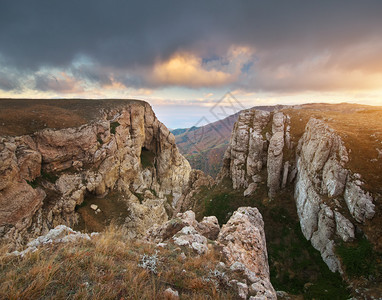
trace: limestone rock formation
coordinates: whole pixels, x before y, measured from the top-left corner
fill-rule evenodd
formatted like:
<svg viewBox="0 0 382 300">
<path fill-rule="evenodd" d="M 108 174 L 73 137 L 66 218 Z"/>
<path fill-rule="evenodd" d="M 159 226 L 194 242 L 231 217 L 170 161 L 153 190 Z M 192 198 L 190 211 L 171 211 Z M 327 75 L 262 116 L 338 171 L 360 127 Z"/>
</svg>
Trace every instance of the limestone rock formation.
<svg viewBox="0 0 382 300">
<path fill-rule="evenodd" d="M 172 204 L 175 209 L 175 213 L 183 212 L 195 208 L 192 207 L 193 203 L 193 196 L 200 191 L 203 186 L 208 188 L 212 187 L 215 183 L 214 179 L 210 176 L 206 174 L 199 170 L 192 170 L 189 174 L 189 179 L 187 187 L 183 191 L 182 195 L 178 198 L 174 198 Z"/>
<path fill-rule="evenodd" d="M 223 166 L 221 171 L 218 176 L 218 180 L 222 180 L 225 176 L 231 178 L 234 189 L 243 188 L 247 188 L 252 183 L 257 183 L 259 180 L 259 175 L 261 171 L 266 164 L 267 156 L 267 141 L 263 134 L 263 131 L 270 120 L 270 113 L 266 111 L 254 110 L 246 110 L 241 113 L 234 127 L 230 142 L 225 154 L 223 161 Z"/>
<path fill-rule="evenodd" d="M 117 189 L 126 194 L 138 193 L 143 194 L 149 190 L 156 194 L 153 200 L 146 198 L 143 204 L 132 200 L 130 226 L 138 228 L 139 234 L 156 222 L 161 223 L 168 219 L 164 208 L 171 197 L 174 208 L 168 207 L 168 211 L 174 209 L 187 188 L 190 194 L 194 185 L 211 184 L 209 177 L 203 182 L 203 175 L 194 172 L 190 183 L 191 166 L 179 152 L 174 141 L 174 137 L 164 125 L 158 121 L 149 104 L 138 101 L 122 101 L 117 105 L 102 108 L 98 113 L 99 117 L 79 127 L 57 129 L 47 128 L 30 135 L 0 137 L 0 236 L 21 243 L 28 236 L 32 237 L 46 233 L 50 229 L 60 224 L 72 226 L 79 220 L 74 208 L 82 203 L 87 194 L 93 194 L 103 198 L 111 189 Z M 139 221 L 134 225 L 135 220 Z"/>
<path fill-rule="evenodd" d="M 190 210 L 183 213 L 178 213 L 176 217 L 166 222 L 161 225 L 156 225 L 152 227 L 147 231 L 146 235 L 146 239 L 153 242 L 160 243 L 165 241 L 173 237 L 184 228 L 187 227 L 189 232 L 200 235 L 204 237 L 212 240 L 216 239 L 219 233 L 220 229 L 217 218 L 214 216 L 206 217 L 205 216 L 201 222 L 197 222 L 195 218 L 195 213 Z"/>
<path fill-rule="evenodd" d="M 277 299 L 276 294 L 270 282 L 267 252 L 263 219 L 257 208 L 245 207 L 240 207 L 233 215 L 227 223 L 220 229 L 218 225 L 216 217 L 206 217 L 200 222 L 196 222 L 194 212 L 190 211 L 183 213 L 179 213 L 175 218 L 170 220 L 159 226 L 155 226 L 147 231 L 146 240 L 157 243 L 158 246 L 165 246 L 169 243 L 173 243 L 176 245 L 190 248 L 196 253 L 200 255 L 209 252 L 208 239 L 216 241 L 215 244 L 225 259 L 225 263 L 221 262 L 219 266 L 219 274 L 223 274 L 226 269 L 235 272 L 239 272 L 250 283 L 249 287 L 245 282 L 241 282 L 227 279 L 231 286 L 236 287 L 238 297 L 245 300 L 248 296 L 257 299 Z"/>
<path fill-rule="evenodd" d="M 52 229 L 46 234 L 38 237 L 27 244 L 27 248 L 21 251 L 15 251 L 10 254 L 23 257 L 27 253 L 36 251 L 39 247 L 46 244 L 61 243 L 68 243 L 83 239 L 90 240 L 94 236 L 99 234 L 95 233 L 90 234 L 77 232 L 68 227 L 64 225 L 60 225 Z"/>
<path fill-rule="evenodd" d="M 298 158 L 297 166 L 298 172 L 295 190 L 295 198 L 302 231 L 305 237 L 312 242 L 313 246 L 320 251 L 323 259 L 332 271 L 338 271 L 342 272 L 340 262 L 334 251 L 335 246 L 334 241 L 336 234 L 344 241 L 348 241 L 354 238 L 354 224 L 339 212 L 346 209 L 346 203 L 352 217 L 358 222 L 364 222 L 366 218 L 371 218 L 374 214 L 374 208 L 372 197 L 355 184 L 350 173 L 345 167 L 348 160 L 348 153 L 340 137 L 327 125 L 322 121 L 315 119 L 311 119 L 306 126 L 305 132 L 299 143 L 297 150 Z"/>
<path fill-rule="evenodd" d="M 222 245 L 222 252 L 226 259 L 228 265 L 233 269 L 239 269 L 244 272 L 251 284 L 252 294 L 257 297 L 262 297 L 268 299 L 277 299 L 276 294 L 270 282 L 268 260 L 263 222 L 262 217 L 257 208 L 245 207 L 241 207 L 236 211 L 225 225 L 223 225 L 218 237 L 217 242 Z"/>
<path fill-rule="evenodd" d="M 374 217 L 375 211 L 373 195 L 363 189 L 363 183 L 359 174 L 354 174 L 346 167 L 349 160 L 349 155 L 344 143 L 339 135 L 322 120 L 311 118 L 307 123 L 303 134 L 296 145 L 293 141 L 291 121 L 289 116 L 280 111 L 271 113 L 253 110 L 246 110 L 241 113 L 234 127 L 230 143 L 225 154 L 223 166 L 218 178 L 220 182 L 225 178 L 230 178 L 234 189 L 242 189 L 245 197 L 253 197 L 260 185 L 268 189 L 268 194 L 271 199 L 275 197 L 280 189 L 293 185 L 298 215 L 302 232 L 306 239 L 310 240 L 313 246 L 320 251 L 323 259 L 333 272 L 337 271 L 342 272 L 341 263 L 335 252 L 336 240 L 340 239 L 346 242 L 354 240 L 357 223 L 361 224 Z M 286 157 L 283 153 L 290 153 Z"/>
</svg>

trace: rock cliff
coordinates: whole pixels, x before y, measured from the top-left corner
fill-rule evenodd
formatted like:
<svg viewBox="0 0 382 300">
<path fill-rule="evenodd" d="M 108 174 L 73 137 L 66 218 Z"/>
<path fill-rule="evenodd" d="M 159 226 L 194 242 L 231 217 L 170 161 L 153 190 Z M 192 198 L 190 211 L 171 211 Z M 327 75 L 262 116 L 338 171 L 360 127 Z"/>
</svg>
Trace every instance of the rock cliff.
<svg viewBox="0 0 382 300">
<path fill-rule="evenodd" d="M 80 205 L 89 194 L 103 197 L 113 190 L 118 190 L 124 194 L 130 208 L 129 225 L 139 233 L 144 232 L 145 228 L 156 222 L 160 223 L 168 220 L 165 208 L 170 211 L 189 186 L 191 167 L 185 158 L 178 152 L 174 137 L 169 131 L 156 117 L 149 104 L 139 101 L 116 101 L 96 107 L 97 101 L 93 101 L 97 115 L 80 126 L 56 129 L 50 128 L 38 130 L 32 134 L 0 137 L 0 236 L 21 243 L 28 237 L 44 234 L 59 224 L 73 226 L 78 220 L 79 216 L 76 212 L 76 206 Z M 143 200 L 139 201 L 135 194 L 143 194 Z"/>
<path fill-rule="evenodd" d="M 270 201 L 279 201 L 282 190 L 293 191 L 298 215 L 302 232 L 306 239 L 311 241 L 312 246 L 320 251 L 323 259 L 332 272 L 338 271 L 343 272 L 341 260 L 336 253 L 335 249 L 340 241 L 347 242 L 354 240 L 356 228 L 360 230 L 366 221 L 373 218 L 376 210 L 375 206 L 377 194 L 373 194 L 365 189 L 365 183 L 361 175 L 350 170 L 348 165 L 349 159 L 349 152 L 339 134 L 324 121 L 311 117 L 300 135 L 296 134 L 297 130 L 291 126 L 291 117 L 284 111 L 269 112 L 256 110 L 248 110 L 241 113 L 234 127 L 230 142 L 224 157 L 222 169 L 218 176 L 218 181 L 222 182 L 224 178 L 230 178 L 234 189 L 241 189 L 245 197 L 251 197 L 262 189 L 266 189 Z"/>
</svg>

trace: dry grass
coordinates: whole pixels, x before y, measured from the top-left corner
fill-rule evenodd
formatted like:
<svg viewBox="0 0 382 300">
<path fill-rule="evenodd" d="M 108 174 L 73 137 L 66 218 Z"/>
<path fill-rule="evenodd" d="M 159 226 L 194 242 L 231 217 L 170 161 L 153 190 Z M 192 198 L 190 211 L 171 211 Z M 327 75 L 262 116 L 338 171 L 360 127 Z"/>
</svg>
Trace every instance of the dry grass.
<svg viewBox="0 0 382 300">
<path fill-rule="evenodd" d="M 212 284 L 203 280 L 203 276 L 208 276 L 209 272 L 214 269 L 220 258 L 213 250 L 203 256 L 197 256 L 189 252 L 185 261 L 180 258 L 181 250 L 174 247 L 166 249 L 160 248 L 158 253 L 159 261 L 156 274 L 138 266 L 143 254 L 152 255 L 156 250 L 153 245 L 127 240 L 124 230 L 111 226 L 103 233 L 89 241 L 83 241 L 72 244 L 60 244 L 45 246 L 36 252 L 27 255 L 23 258 L 3 255 L 0 256 L 0 299 L 161 299 L 165 299 L 163 293 L 166 288 L 171 287 L 179 291 L 182 299 L 232 299 L 231 292 L 226 286 L 218 289 Z"/>
<path fill-rule="evenodd" d="M 52 128 L 59 129 L 73 127 L 77 127 L 95 120 L 99 120 L 102 114 L 102 110 L 106 110 L 124 105 L 125 106 L 133 103 L 143 105 L 144 102 L 137 100 L 95 99 L 0 99 L 0 135 L 9 135 L 13 136 L 31 134 L 37 131 L 47 128 Z"/>
</svg>

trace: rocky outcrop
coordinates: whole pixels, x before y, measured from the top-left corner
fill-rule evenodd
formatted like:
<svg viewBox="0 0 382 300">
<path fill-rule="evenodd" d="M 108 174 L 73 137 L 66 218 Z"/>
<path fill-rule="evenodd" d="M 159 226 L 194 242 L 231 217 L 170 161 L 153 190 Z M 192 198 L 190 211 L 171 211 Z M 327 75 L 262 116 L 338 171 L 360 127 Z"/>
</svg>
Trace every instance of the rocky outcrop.
<svg viewBox="0 0 382 300">
<path fill-rule="evenodd" d="M 328 126 L 322 121 L 315 119 L 311 119 L 306 126 L 305 132 L 299 143 L 297 150 L 298 157 L 297 164 L 298 173 L 295 188 L 295 198 L 302 231 L 305 237 L 312 242 L 313 246 L 320 251 L 323 259 L 333 272 L 338 271 L 342 272 L 340 261 L 334 252 L 336 235 L 344 241 L 348 241 L 354 238 L 354 224 L 340 212 L 350 214 L 358 222 L 364 222 L 366 218 L 372 218 L 374 214 L 373 198 L 359 187 L 362 182 L 358 181 L 358 185 L 354 183 L 353 175 L 345 168 L 348 161 L 348 153 L 340 137 Z"/>
<path fill-rule="evenodd" d="M 247 110 L 240 113 L 238 120 L 235 124 L 231 139 L 223 160 L 223 166 L 218 176 L 218 181 L 220 181 L 225 177 L 229 177 L 232 181 L 233 189 L 243 188 L 247 189 L 253 182 L 255 184 L 251 186 L 251 193 L 253 193 L 258 182 L 262 180 L 260 174 L 267 161 L 267 140 L 264 134 L 265 128 L 270 120 L 270 113 L 266 111 L 254 110 Z"/>
<path fill-rule="evenodd" d="M 69 243 L 74 242 L 80 240 L 90 240 L 94 236 L 98 235 L 98 233 L 92 233 L 90 234 L 77 232 L 68 227 L 64 225 L 60 225 L 55 228 L 50 230 L 47 234 L 38 237 L 27 244 L 27 248 L 21 251 L 15 251 L 9 254 L 12 255 L 24 257 L 28 253 L 37 251 L 39 247 L 42 247 L 43 245 L 57 243 Z"/>
<path fill-rule="evenodd" d="M 183 190 L 183 194 L 178 198 L 174 198 L 172 204 L 175 209 L 175 213 L 183 212 L 191 209 L 195 209 L 193 206 L 194 202 L 193 198 L 197 193 L 201 191 L 201 188 L 208 188 L 212 187 L 215 183 L 214 179 L 210 176 L 206 174 L 199 170 L 192 170 L 189 175 L 189 179 L 187 187 Z"/>
<path fill-rule="evenodd" d="M 138 232 L 143 232 L 145 226 L 152 226 L 153 222 L 162 222 L 167 220 L 164 207 L 170 197 L 175 205 L 186 190 L 190 188 L 189 180 L 191 171 L 189 163 L 178 151 L 174 141 L 174 137 L 163 124 L 158 121 L 149 104 L 137 101 L 121 101 L 120 105 L 109 108 L 104 107 L 100 113 L 102 117 L 76 128 L 65 128 L 57 130 L 50 128 L 39 131 L 31 135 L 16 137 L 0 137 L 0 236 L 15 241 L 22 242 L 27 235 L 32 236 L 40 235 L 60 224 L 71 226 L 77 222 L 78 216 L 75 212 L 75 206 L 81 204 L 88 193 L 103 197 L 112 189 L 117 189 L 126 194 L 132 203 L 129 223 L 132 227 L 135 219 L 150 218 L 151 222 L 140 222 Z M 152 191 L 156 196 L 145 197 L 143 204 L 132 197 L 133 193 L 145 194 L 145 191 Z M 193 176 L 199 178 L 203 175 Z"/>
<path fill-rule="evenodd" d="M 335 252 L 336 241 L 341 240 L 345 242 L 354 240 L 356 226 L 374 217 L 375 209 L 373 196 L 363 189 L 363 183 L 359 174 L 354 174 L 346 168 L 349 158 L 348 152 L 340 136 L 323 121 L 312 117 L 306 125 L 305 130 L 296 147 L 293 141 L 290 117 L 282 112 L 271 113 L 253 110 L 248 110 L 241 113 L 233 131 L 229 147 L 226 152 L 222 170 L 217 179 L 230 178 L 234 189 L 242 189 L 245 197 L 252 197 L 256 195 L 258 187 L 262 184 L 268 191 L 269 198 L 275 198 L 279 190 L 293 185 L 298 215 L 302 232 L 307 240 L 311 241 L 312 245 L 321 252 L 322 257 L 332 271 L 342 271 L 341 263 Z"/>
<path fill-rule="evenodd" d="M 161 247 L 165 247 L 172 243 L 180 247 L 184 247 L 192 249 L 197 255 L 202 255 L 211 250 L 213 244 L 215 247 L 215 251 L 220 251 L 224 259 L 224 262 L 220 262 L 215 273 L 225 277 L 220 279 L 225 281 L 232 287 L 234 287 L 240 299 L 246 299 L 252 297 L 255 299 L 277 299 L 276 294 L 270 282 L 267 252 L 263 221 L 260 213 L 256 208 L 246 207 L 241 207 L 235 212 L 227 223 L 220 229 L 216 217 L 206 217 L 200 222 L 196 222 L 194 212 L 188 211 L 184 213 L 180 213 L 173 219 L 159 226 L 155 226 L 148 231 L 146 237 L 148 241 L 154 242 Z M 235 279 L 226 278 L 226 271 L 240 273 L 243 282 Z M 215 242 L 209 244 L 211 240 Z"/>
<path fill-rule="evenodd" d="M 360 179 L 358 173 L 354 176 L 349 176 L 345 187 L 344 198 L 346 202 L 348 208 L 351 214 L 357 222 L 364 222 L 368 219 L 370 219 L 374 216 L 375 212 L 375 206 L 373 203 L 373 197 L 368 192 L 364 191 L 361 187 L 363 183 Z"/>
<path fill-rule="evenodd" d="M 161 243 L 173 237 L 179 232 L 181 232 L 184 227 L 188 229 L 185 231 L 195 234 L 195 233 L 209 239 L 214 240 L 216 239 L 219 233 L 220 229 L 217 218 L 214 216 L 206 217 L 205 216 L 201 222 L 197 222 L 195 218 L 195 213 L 190 210 L 183 213 L 178 213 L 176 217 L 166 222 L 161 225 L 156 225 L 152 227 L 147 231 L 146 235 L 146 239 L 157 243 Z M 182 233 L 186 234 L 185 232 Z"/>
<path fill-rule="evenodd" d="M 252 195 L 261 182 L 266 182 L 269 196 L 273 198 L 283 185 L 285 187 L 289 171 L 289 162 L 283 162 L 283 153 L 285 148 L 289 149 L 291 145 L 290 134 L 289 117 L 280 112 L 271 113 L 267 111 L 255 110 L 248 110 L 241 113 L 235 126 L 231 137 L 230 144 L 225 154 L 222 169 L 218 176 L 218 182 L 227 177 L 231 178 L 234 189 L 245 188 L 244 195 L 247 196 Z"/>
<path fill-rule="evenodd" d="M 222 252 L 226 259 L 226 261 L 231 270 L 239 270 L 243 272 L 251 284 L 249 288 L 253 296 L 266 299 L 277 299 L 276 294 L 270 282 L 268 260 L 265 235 L 264 230 L 264 225 L 262 217 L 257 208 L 245 207 L 241 207 L 235 212 L 229 220 L 222 228 L 216 241 L 222 245 Z"/>
</svg>

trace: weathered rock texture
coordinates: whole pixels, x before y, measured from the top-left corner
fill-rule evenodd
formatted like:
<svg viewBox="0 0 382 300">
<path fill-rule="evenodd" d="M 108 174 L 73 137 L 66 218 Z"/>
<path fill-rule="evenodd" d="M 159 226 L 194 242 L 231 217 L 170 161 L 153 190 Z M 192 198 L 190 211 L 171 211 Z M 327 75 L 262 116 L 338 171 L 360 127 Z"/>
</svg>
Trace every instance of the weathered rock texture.
<svg viewBox="0 0 382 300">
<path fill-rule="evenodd" d="M 345 167 L 349 159 L 347 150 L 339 135 L 324 122 L 317 119 L 311 118 L 307 124 L 303 135 L 296 146 L 292 143 L 290 120 L 289 116 L 281 112 L 272 113 L 253 110 L 248 110 L 241 113 L 232 133 L 230 144 L 225 154 L 223 167 L 217 179 L 230 178 L 234 189 L 243 189 L 244 196 L 250 197 L 255 194 L 260 184 L 268 188 L 268 194 L 271 199 L 275 197 L 280 189 L 285 188 L 290 184 L 294 184 L 294 193 L 301 229 L 306 239 L 310 240 L 313 246 L 320 251 L 323 259 L 333 272 L 338 271 L 342 272 L 340 261 L 335 252 L 335 240 L 351 241 L 355 235 L 355 225 L 363 222 L 374 217 L 375 209 L 373 196 L 362 188 L 363 183 L 359 174 L 353 174 Z"/>
<path fill-rule="evenodd" d="M 242 188 L 246 189 L 243 195 L 248 196 L 254 193 L 261 182 L 267 182 L 268 191 L 271 198 L 281 189 L 283 182 L 287 180 L 289 166 L 289 162 L 283 164 L 283 154 L 284 148 L 290 149 L 290 133 L 289 118 L 281 112 L 272 113 L 267 111 L 257 110 L 246 110 L 241 113 L 235 126 L 231 138 L 230 143 L 225 154 L 222 169 L 218 176 L 218 180 L 222 180 L 225 177 L 229 177 L 232 181 L 234 189 Z"/>
<path fill-rule="evenodd" d="M 241 207 L 235 212 L 229 220 L 222 228 L 216 241 L 222 245 L 222 252 L 226 259 L 228 265 L 233 269 L 237 269 L 243 271 L 251 285 L 250 286 L 251 294 L 260 299 L 277 299 L 276 294 L 270 282 L 268 260 L 263 219 L 257 208 L 245 207 Z"/>
<path fill-rule="evenodd" d="M 372 197 L 360 187 L 361 181 L 354 180 L 354 176 L 345 168 L 348 161 L 348 153 L 340 137 L 322 121 L 315 119 L 311 119 L 306 126 L 305 132 L 299 142 L 297 149 L 297 178 L 295 188 L 295 198 L 302 231 L 305 237 L 310 240 L 313 246 L 320 251 L 323 259 L 332 271 L 341 271 L 341 264 L 334 251 L 336 235 L 344 241 L 348 241 L 354 238 L 354 226 L 348 218 L 353 217 L 356 222 L 364 222 L 366 218 L 372 218 L 374 214 L 374 206 Z M 345 218 L 344 214 L 350 216 Z"/>
<path fill-rule="evenodd" d="M 180 198 L 174 199 L 172 205 L 176 208 L 175 212 L 177 213 L 188 210 L 193 209 L 192 205 L 194 204 L 193 197 L 196 194 L 201 191 L 202 186 L 203 187 L 211 188 L 215 183 L 214 179 L 210 176 L 206 174 L 199 170 L 191 170 L 189 177 L 188 185 L 183 191 L 183 193 Z"/>
<path fill-rule="evenodd" d="M 248 297 L 257 297 L 254 299 L 277 299 L 276 294 L 270 281 L 267 251 L 263 219 L 257 208 L 245 207 L 241 207 L 235 212 L 227 223 L 220 230 L 217 219 L 213 216 L 204 218 L 201 222 L 196 222 L 194 211 L 187 211 L 184 213 L 178 213 L 176 217 L 166 222 L 161 225 L 157 225 L 148 230 L 146 237 L 147 240 L 158 244 L 158 246 L 165 247 L 170 243 L 183 247 L 191 248 L 196 253 L 200 255 L 207 253 L 210 248 L 208 244 L 208 240 L 214 241 L 215 251 L 220 251 L 225 263 L 220 263 L 220 274 L 224 274 L 227 270 L 240 272 L 245 282 L 240 282 L 236 280 L 226 280 L 232 285 L 237 286 L 237 291 L 239 298 L 244 299 Z"/>
<path fill-rule="evenodd" d="M 135 219 L 146 220 L 140 223 L 138 232 L 143 233 L 145 227 L 166 221 L 167 217 L 164 207 L 170 197 L 175 205 L 186 189 L 190 189 L 189 182 L 191 168 L 186 159 L 179 153 L 174 141 L 174 137 L 156 117 L 149 104 L 138 101 L 121 101 L 120 105 L 109 108 L 105 106 L 100 113 L 101 117 L 79 127 L 55 130 L 50 128 L 38 131 L 30 135 L 14 137 L 0 137 L 0 236 L 22 243 L 24 237 L 41 235 L 60 224 L 71 226 L 77 222 L 78 216 L 75 212 L 75 206 L 81 204 L 88 193 L 103 197 L 112 189 L 117 189 L 126 194 L 132 204 L 131 211 L 130 226 L 134 227 Z M 140 203 L 132 193 L 140 193 L 145 195 L 144 201 Z"/>
</svg>

